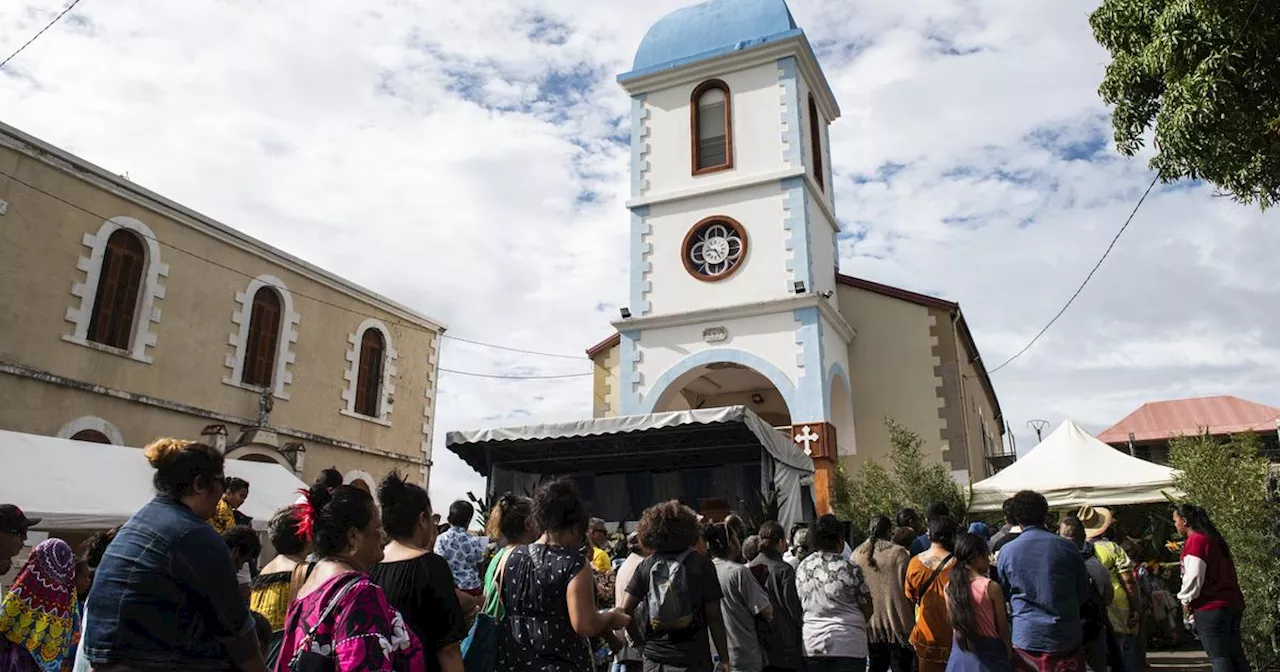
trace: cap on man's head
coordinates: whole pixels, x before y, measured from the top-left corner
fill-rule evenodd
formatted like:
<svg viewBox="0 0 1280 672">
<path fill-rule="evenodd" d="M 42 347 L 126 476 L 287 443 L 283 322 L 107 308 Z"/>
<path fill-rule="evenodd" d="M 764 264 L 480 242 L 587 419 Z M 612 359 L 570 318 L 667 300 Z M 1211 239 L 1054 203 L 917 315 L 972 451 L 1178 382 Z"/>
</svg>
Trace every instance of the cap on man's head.
<svg viewBox="0 0 1280 672">
<path fill-rule="evenodd" d="M 40 518 L 28 518 L 21 509 L 15 505 L 11 504 L 0 504 L 0 532 L 18 533 L 19 534 L 24 533 L 31 527 L 38 524 L 41 520 Z"/>
</svg>

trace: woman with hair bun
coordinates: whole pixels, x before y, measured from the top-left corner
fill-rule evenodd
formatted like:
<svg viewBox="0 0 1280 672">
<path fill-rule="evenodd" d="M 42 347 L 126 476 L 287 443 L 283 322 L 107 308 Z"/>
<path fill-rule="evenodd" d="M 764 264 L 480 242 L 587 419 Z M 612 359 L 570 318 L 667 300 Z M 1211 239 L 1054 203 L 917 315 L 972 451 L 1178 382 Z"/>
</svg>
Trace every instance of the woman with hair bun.
<svg viewBox="0 0 1280 672">
<path fill-rule="evenodd" d="M 498 569 L 512 550 L 516 547 L 531 543 L 537 536 L 534 527 L 532 499 L 507 493 L 498 499 L 489 515 L 486 534 L 497 541 L 498 549 L 488 566 L 484 578 L 484 596 L 483 613 L 500 620 L 503 616 L 497 579 Z"/>
<path fill-rule="evenodd" d="M 383 560 L 370 571 L 370 578 L 382 588 L 390 605 L 402 614 L 408 627 L 418 638 L 425 650 L 427 672 L 462 672 L 464 668 L 459 645 L 468 633 L 466 620 L 455 593 L 451 569 L 445 560 L 431 552 L 435 535 L 431 504 L 427 492 L 420 486 L 406 482 L 400 474 L 392 472 L 378 485 L 378 498 L 386 531 L 391 540 L 384 550 Z"/>
<path fill-rule="evenodd" d="M 310 550 L 310 543 L 300 530 L 302 523 L 302 508 L 296 504 L 277 511 L 269 522 L 268 531 L 271 544 L 277 553 L 263 568 L 259 576 L 253 581 L 250 606 L 252 610 L 265 616 L 274 634 L 283 630 L 287 610 L 294 596 L 293 592 L 298 586 L 295 575 L 300 583 L 307 568 L 305 560 Z"/>
<path fill-rule="evenodd" d="M 338 672 L 383 672 L 425 669 L 424 653 L 417 637 L 408 629 L 401 615 L 390 606 L 383 591 L 367 574 L 383 558 L 381 517 L 370 494 L 354 487 L 342 485 L 330 489 L 320 483 L 312 487 L 303 506 L 303 533 L 311 539 L 318 561 L 288 612 L 277 665 L 277 672 L 292 670 L 295 659 L 303 662 L 304 669 L 325 665 Z"/>
<path fill-rule="evenodd" d="M 86 630 L 79 646 L 94 669 L 190 669 L 265 672 L 266 668 L 255 632 L 255 623 L 237 587 L 236 571 L 226 544 L 209 522 L 223 496 L 224 456 L 215 448 L 195 442 L 165 438 L 154 441 L 142 451 L 155 471 L 152 482 L 158 494 L 126 523 L 106 549 L 86 605 Z"/>
<path fill-rule="evenodd" d="M 505 556 L 499 568 L 504 617 L 499 628 L 497 669 L 506 672 L 591 672 L 592 658 L 587 638 L 599 636 L 607 631 L 624 629 L 631 619 L 618 610 L 597 611 L 592 567 L 578 550 L 584 546 L 589 517 L 572 480 L 558 479 L 540 487 L 534 497 L 533 514 L 542 536 L 530 545 L 517 547 Z"/>
<path fill-rule="evenodd" d="M 1185 614 L 1194 616 L 1196 629 L 1214 671 L 1247 672 L 1251 669 L 1244 653 L 1241 636 L 1241 621 L 1245 605 L 1230 547 L 1202 507 L 1182 503 L 1175 508 L 1173 520 L 1177 532 L 1186 538 L 1181 554 L 1182 584 L 1178 596 Z"/>
</svg>

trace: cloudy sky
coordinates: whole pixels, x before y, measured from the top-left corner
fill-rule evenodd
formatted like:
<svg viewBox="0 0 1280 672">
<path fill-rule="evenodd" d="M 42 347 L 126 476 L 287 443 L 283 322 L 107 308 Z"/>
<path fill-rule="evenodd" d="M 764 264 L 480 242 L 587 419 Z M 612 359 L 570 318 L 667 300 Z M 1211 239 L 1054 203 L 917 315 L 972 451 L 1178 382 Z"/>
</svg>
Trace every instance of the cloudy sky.
<svg viewBox="0 0 1280 672">
<path fill-rule="evenodd" d="M 572 356 L 611 332 L 608 322 L 625 296 L 628 99 L 615 83 L 649 24 L 685 0 L 521 0 L 280 3 L 257 0 L 83 0 L 75 10 L 0 72 L 0 119 L 264 240 L 443 320 L 455 336 Z M 1107 110 L 1095 95 L 1108 55 L 1093 42 L 1086 18 L 1096 3 L 1073 0 L 791 0 L 792 11 L 810 36 L 845 114 L 831 127 L 837 208 L 842 221 L 841 262 L 844 272 L 961 302 L 989 367 L 1016 353 L 1056 311 L 1092 266 L 1151 178 L 1144 161 L 1121 158 L 1112 148 Z M 1280 215 L 1234 204 L 1201 184 L 1159 186 L 1080 300 L 1033 349 L 993 377 L 1021 450 L 1035 442 L 1025 421 L 1075 419 L 1096 432 L 1148 400 L 1225 393 L 1279 406 L 1280 332 Z M 504 381 L 442 375 L 432 496 L 441 502 L 482 486 L 478 477 L 442 447 L 445 429 L 581 418 L 590 414 L 590 379 Z M 587 361 L 530 356 L 448 341 L 441 365 L 456 370 L 516 375 L 586 373 Z M 65 0 L 9 0 L 0 4 L 0 58 L 65 8 Z"/>
</svg>

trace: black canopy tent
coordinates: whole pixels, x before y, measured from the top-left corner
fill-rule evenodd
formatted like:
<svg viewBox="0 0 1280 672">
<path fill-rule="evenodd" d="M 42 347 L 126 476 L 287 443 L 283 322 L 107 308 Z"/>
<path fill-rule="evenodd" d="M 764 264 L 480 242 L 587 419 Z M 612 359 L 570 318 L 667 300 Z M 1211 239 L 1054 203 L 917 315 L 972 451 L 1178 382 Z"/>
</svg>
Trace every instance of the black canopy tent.
<svg viewBox="0 0 1280 672">
<path fill-rule="evenodd" d="M 545 478 L 565 475 L 576 479 L 601 516 L 622 522 L 635 519 L 638 511 L 660 500 L 675 497 L 697 506 L 696 496 L 718 496 L 732 503 L 743 497 L 752 497 L 771 483 L 782 494 L 782 522 L 788 525 L 812 517 L 812 460 L 746 407 L 728 407 L 494 429 L 448 432 L 445 445 L 487 479 L 489 496 L 506 491 L 527 492 Z"/>
</svg>

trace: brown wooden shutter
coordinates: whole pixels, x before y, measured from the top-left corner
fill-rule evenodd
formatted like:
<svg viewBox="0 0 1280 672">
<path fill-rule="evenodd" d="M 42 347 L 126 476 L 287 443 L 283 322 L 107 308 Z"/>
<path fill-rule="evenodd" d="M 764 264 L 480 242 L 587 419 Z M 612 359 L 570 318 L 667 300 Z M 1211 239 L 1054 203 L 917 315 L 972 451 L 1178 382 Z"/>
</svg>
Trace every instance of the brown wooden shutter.
<svg viewBox="0 0 1280 672">
<path fill-rule="evenodd" d="M 105 249 L 88 332 L 89 340 L 120 349 L 129 349 L 146 260 L 142 242 L 137 235 L 121 228 L 110 235 Z"/>
<path fill-rule="evenodd" d="M 277 291 L 268 287 L 262 287 L 254 294 L 242 375 L 242 381 L 247 384 L 270 388 L 273 381 L 277 348 L 279 337 L 281 310 L 281 301 Z"/>
<path fill-rule="evenodd" d="M 360 346 L 355 405 L 355 411 L 366 416 L 375 417 L 379 416 L 379 409 L 385 344 L 379 331 L 371 328 L 365 331 Z"/>
<path fill-rule="evenodd" d="M 97 430 L 86 429 L 78 432 L 71 437 L 72 440 L 105 444 L 110 444 L 111 442 L 107 436 Z"/>
</svg>

